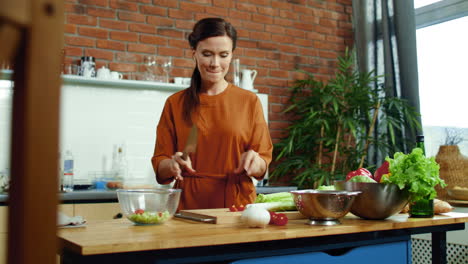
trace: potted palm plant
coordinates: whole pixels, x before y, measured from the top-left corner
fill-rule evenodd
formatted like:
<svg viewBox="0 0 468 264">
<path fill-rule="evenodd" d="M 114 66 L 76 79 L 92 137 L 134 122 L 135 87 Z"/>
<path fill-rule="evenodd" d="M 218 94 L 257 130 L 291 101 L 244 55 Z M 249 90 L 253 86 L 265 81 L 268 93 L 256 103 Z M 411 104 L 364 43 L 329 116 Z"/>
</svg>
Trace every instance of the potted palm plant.
<svg viewBox="0 0 468 264">
<path fill-rule="evenodd" d="M 418 113 L 404 100 L 398 98 L 386 96 L 385 87 L 377 84 L 383 76 L 375 76 L 373 72 L 361 73 L 356 69 L 354 55 L 346 49 L 344 56 L 338 58 L 336 75 L 327 82 L 318 80 L 312 74 L 305 72 L 306 78 L 297 80 L 291 88 L 290 106 L 284 112 L 291 114 L 293 121 L 287 129 L 287 135 L 274 146 L 276 160 L 270 175 L 270 182 L 284 182 L 284 179 L 290 179 L 292 184 L 302 188 L 313 188 L 319 185 L 328 185 L 334 180 L 343 179 L 347 172 L 362 167 L 368 167 L 366 160 L 370 146 L 375 151 L 384 153 L 383 157 L 389 153 L 400 151 L 397 139 L 395 135 L 405 127 L 415 130 L 419 125 L 417 119 Z M 374 133 L 378 124 L 378 133 Z"/>
</svg>

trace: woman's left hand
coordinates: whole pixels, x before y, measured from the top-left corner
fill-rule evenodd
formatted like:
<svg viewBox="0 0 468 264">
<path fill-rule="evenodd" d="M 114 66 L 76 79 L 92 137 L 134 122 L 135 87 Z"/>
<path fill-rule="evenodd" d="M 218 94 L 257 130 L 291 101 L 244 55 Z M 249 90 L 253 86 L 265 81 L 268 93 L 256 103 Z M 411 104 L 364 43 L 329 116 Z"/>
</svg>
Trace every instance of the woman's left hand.
<svg viewBox="0 0 468 264">
<path fill-rule="evenodd" d="M 239 166 L 233 171 L 236 173 L 240 173 L 244 170 L 246 172 L 248 176 L 256 177 L 260 177 L 263 176 L 266 170 L 266 162 L 262 159 L 258 153 L 253 150 L 249 150 L 246 152 L 242 153 L 240 160 Z"/>
</svg>

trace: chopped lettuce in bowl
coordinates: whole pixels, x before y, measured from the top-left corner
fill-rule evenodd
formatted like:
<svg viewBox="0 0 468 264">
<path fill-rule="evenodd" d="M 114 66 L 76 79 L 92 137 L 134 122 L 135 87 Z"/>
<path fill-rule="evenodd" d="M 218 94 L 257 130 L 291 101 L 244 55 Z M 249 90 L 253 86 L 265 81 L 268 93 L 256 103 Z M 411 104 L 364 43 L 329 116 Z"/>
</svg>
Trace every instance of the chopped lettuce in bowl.
<svg viewBox="0 0 468 264">
<path fill-rule="evenodd" d="M 146 212 L 140 212 L 131 214 L 127 216 L 128 219 L 138 225 L 150 225 L 161 224 L 168 220 L 171 216 L 169 212 L 168 211 L 160 212 L 148 212 L 144 211 Z"/>
</svg>

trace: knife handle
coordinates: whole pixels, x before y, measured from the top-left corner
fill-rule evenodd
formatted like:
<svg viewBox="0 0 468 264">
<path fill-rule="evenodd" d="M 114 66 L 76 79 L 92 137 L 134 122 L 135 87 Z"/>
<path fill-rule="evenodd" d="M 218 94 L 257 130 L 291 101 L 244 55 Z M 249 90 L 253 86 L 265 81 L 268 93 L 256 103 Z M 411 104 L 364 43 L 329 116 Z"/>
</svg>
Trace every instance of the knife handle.
<svg viewBox="0 0 468 264">
<path fill-rule="evenodd" d="M 187 160 L 189 153 L 184 151 L 181 157 L 184 161 L 188 161 Z"/>
</svg>

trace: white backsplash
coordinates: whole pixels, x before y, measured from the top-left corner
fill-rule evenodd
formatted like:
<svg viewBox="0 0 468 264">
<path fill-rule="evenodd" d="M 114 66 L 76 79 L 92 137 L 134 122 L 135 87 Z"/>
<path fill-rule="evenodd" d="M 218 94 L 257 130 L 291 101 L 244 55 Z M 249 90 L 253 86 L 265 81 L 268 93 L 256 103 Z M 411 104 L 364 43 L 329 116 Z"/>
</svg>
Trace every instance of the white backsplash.
<svg viewBox="0 0 468 264">
<path fill-rule="evenodd" d="M 126 180 L 149 184 L 156 184 L 155 178 L 150 159 L 153 155 L 156 133 L 156 127 L 162 111 L 166 98 L 177 91 L 164 89 L 130 88 L 95 85 L 89 84 L 66 84 L 62 86 L 60 121 L 60 143 L 62 156 L 66 150 L 71 150 L 74 156 L 75 178 L 77 182 L 94 180 L 89 176 L 94 172 L 110 171 L 112 164 L 112 157 L 115 146 L 123 146 L 128 163 L 128 174 Z M 9 152 L 11 108 L 11 90 L 5 82 L 0 88 L 0 172 L 9 166 Z M 265 117 L 267 120 L 267 112 L 268 96 L 264 94 L 258 94 L 264 108 Z"/>
<path fill-rule="evenodd" d="M 166 98 L 174 92 L 147 90 L 100 87 L 65 85 L 63 88 L 61 110 L 61 134 L 60 144 L 63 152 L 68 149 L 72 151 L 75 159 L 75 179 L 88 179 L 89 172 L 100 171 L 107 171 L 111 170 L 113 150 L 116 145 L 123 145 L 128 163 L 128 179 L 146 180 L 155 183 L 153 170 L 150 161 L 154 148 L 156 127 Z"/>
</svg>

